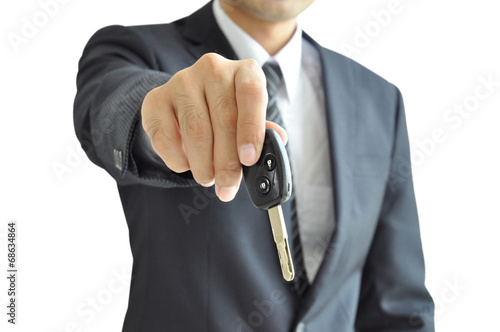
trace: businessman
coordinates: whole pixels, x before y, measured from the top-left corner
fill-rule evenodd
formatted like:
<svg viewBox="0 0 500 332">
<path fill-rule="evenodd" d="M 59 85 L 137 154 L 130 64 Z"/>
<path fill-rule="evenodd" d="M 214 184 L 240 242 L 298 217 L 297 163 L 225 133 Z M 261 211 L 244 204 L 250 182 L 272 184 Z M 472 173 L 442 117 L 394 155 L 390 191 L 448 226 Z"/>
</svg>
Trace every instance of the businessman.
<svg viewBox="0 0 500 332">
<path fill-rule="evenodd" d="M 129 229 L 133 265 L 129 304 L 123 327 L 124 332 L 151 331 L 375 331 L 434 331 L 432 300 L 424 284 L 424 263 L 411 173 L 408 162 L 410 157 L 403 102 L 398 88 L 352 60 L 320 46 L 300 28 L 295 18 L 314 0 L 214 0 L 187 17 L 169 24 L 126 27 L 112 26 L 99 30 L 89 41 L 80 60 L 74 114 L 76 133 L 89 158 L 115 178 Z M 259 159 L 266 127 L 277 130 L 289 150 L 294 180 L 294 197 L 282 206 L 298 273 L 293 283 L 283 280 L 267 213 L 253 207 L 242 181 L 242 165 L 251 166 Z"/>
</svg>

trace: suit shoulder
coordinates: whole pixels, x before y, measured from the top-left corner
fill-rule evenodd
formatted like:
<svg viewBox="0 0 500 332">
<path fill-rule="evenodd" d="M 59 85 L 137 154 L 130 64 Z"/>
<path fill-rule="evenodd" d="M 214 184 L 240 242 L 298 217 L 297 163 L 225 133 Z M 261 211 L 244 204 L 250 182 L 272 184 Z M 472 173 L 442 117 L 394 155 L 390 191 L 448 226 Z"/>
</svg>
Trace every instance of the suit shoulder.
<svg viewBox="0 0 500 332">
<path fill-rule="evenodd" d="M 332 66 L 334 71 L 346 71 L 345 74 L 350 76 L 353 80 L 358 92 L 374 93 L 380 96 L 380 94 L 387 95 L 392 97 L 399 94 L 399 90 L 395 85 L 365 66 L 346 56 L 326 48 L 319 46 L 324 58 L 325 64 Z"/>
<path fill-rule="evenodd" d="M 140 35 L 146 38 L 150 37 L 157 38 L 162 38 L 175 36 L 181 34 L 181 30 L 184 25 L 186 18 L 184 18 L 170 23 L 142 25 L 128 26 L 131 30 Z"/>
<path fill-rule="evenodd" d="M 117 41 L 131 39 L 140 39 L 145 40 L 164 37 L 170 35 L 178 34 L 175 27 L 176 22 L 163 24 L 134 25 L 133 26 L 115 25 L 106 26 L 95 32 L 91 39 L 102 38 L 112 39 Z"/>
<path fill-rule="evenodd" d="M 127 26 L 119 25 L 110 25 L 102 28 L 95 32 L 87 44 L 86 49 L 88 51 L 97 47 L 101 47 L 101 54 L 103 48 L 110 51 L 114 54 L 134 54 L 144 60 L 153 68 L 157 68 L 158 64 L 158 60 L 165 51 L 165 47 L 169 50 L 179 50 L 185 47 L 186 42 L 182 34 L 182 25 L 184 20 L 182 19 L 171 23 Z"/>
</svg>

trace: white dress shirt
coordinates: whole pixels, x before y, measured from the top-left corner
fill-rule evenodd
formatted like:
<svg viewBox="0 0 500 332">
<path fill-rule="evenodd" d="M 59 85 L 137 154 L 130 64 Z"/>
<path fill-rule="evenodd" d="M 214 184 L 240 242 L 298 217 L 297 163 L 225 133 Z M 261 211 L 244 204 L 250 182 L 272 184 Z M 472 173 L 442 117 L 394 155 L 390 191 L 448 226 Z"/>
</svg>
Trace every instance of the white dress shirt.
<svg viewBox="0 0 500 332">
<path fill-rule="evenodd" d="M 298 26 L 289 42 L 275 55 L 271 57 L 264 48 L 234 22 L 222 9 L 218 0 L 213 3 L 214 16 L 217 22 L 239 59 L 255 59 L 261 66 L 268 61 L 278 63 L 283 74 L 284 82 L 278 90 L 277 102 L 289 137 L 290 160 L 294 175 L 293 189 L 296 194 L 298 220 L 306 271 L 309 282 L 313 281 L 321 264 L 331 236 L 335 227 L 333 192 L 331 176 L 330 151 L 325 104 L 324 89 L 322 83 L 322 70 L 318 51 L 302 37 L 302 29 Z"/>
</svg>

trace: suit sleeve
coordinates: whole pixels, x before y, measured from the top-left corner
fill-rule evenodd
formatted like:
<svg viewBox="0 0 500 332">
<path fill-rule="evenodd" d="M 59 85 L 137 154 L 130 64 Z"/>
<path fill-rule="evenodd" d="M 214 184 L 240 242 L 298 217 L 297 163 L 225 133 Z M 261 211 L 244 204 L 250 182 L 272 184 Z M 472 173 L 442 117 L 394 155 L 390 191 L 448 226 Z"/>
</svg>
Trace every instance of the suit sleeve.
<svg viewBox="0 0 500 332">
<path fill-rule="evenodd" d="M 190 172 L 178 174 L 168 169 L 154 152 L 140 124 L 140 110 L 144 98 L 150 90 L 167 82 L 172 75 L 159 70 L 155 55 L 151 46 L 146 44 L 136 31 L 131 28 L 119 26 L 109 26 L 95 33 L 87 44 L 80 59 L 77 80 L 77 92 L 74 104 L 74 123 L 76 134 L 84 150 L 92 162 L 105 169 L 120 185 L 135 184 L 144 184 L 161 187 L 190 186 L 195 184 Z"/>
<path fill-rule="evenodd" d="M 356 332 L 378 332 L 415 331 L 430 332 L 434 331 L 434 323 L 433 319 L 434 309 L 433 301 L 425 286 L 425 271 L 417 211 L 410 165 L 410 152 L 403 103 L 401 95 L 397 90 L 396 132 L 389 175 L 384 199 L 376 231 L 367 260 L 364 267 L 356 325 Z"/>
</svg>

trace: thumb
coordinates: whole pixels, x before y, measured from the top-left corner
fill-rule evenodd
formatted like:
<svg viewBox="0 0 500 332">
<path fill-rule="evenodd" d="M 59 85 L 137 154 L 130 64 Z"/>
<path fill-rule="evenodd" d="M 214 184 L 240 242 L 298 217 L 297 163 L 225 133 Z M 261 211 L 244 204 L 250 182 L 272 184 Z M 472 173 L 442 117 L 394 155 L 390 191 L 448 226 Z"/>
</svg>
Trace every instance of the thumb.
<svg viewBox="0 0 500 332">
<path fill-rule="evenodd" d="M 269 128 L 276 130 L 280 136 L 283 141 L 284 145 L 286 145 L 288 141 L 288 135 L 285 129 L 277 124 L 273 122 L 269 121 L 266 121 L 266 129 Z"/>
</svg>

